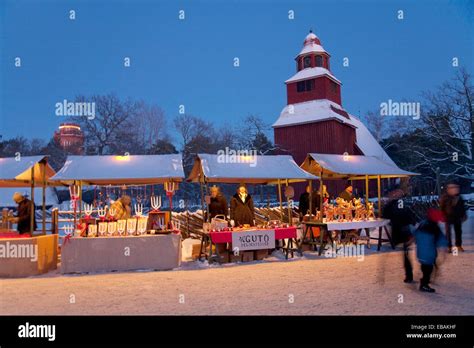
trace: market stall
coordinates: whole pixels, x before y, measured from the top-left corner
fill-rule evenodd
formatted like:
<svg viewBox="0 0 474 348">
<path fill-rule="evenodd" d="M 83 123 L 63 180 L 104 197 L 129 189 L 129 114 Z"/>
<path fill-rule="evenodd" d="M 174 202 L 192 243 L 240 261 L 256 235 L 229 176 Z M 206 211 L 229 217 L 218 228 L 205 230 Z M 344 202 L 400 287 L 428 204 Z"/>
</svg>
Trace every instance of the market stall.
<svg viewBox="0 0 474 348">
<path fill-rule="evenodd" d="M 346 154 L 340 155 L 309 153 L 301 166 L 305 170 L 320 177 L 320 188 L 325 180 L 365 180 L 365 200 L 364 204 L 360 199 L 349 202 L 342 199 L 337 199 L 336 204 L 324 203 L 324 198 L 320 196 L 320 206 L 314 221 L 307 221 L 304 237 L 309 237 L 310 243 L 314 245 L 319 244 L 319 254 L 323 252 L 326 235 L 332 243 L 330 231 L 354 230 L 358 233 L 365 229 L 369 245 L 371 239 L 378 239 L 378 251 L 383 241 L 381 232 L 385 231 L 389 242 L 394 247 L 388 227 L 389 221 L 381 218 L 381 179 L 408 177 L 418 174 L 403 170 L 392 164 L 385 162 L 374 156 L 350 155 Z M 378 213 L 376 217 L 374 205 L 369 199 L 369 180 L 377 180 Z M 319 227 L 321 231 L 318 242 L 313 234 L 313 227 Z M 370 236 L 370 229 L 378 229 L 378 236 L 374 238 Z"/>
<path fill-rule="evenodd" d="M 167 155 L 88 156 L 69 156 L 63 167 L 51 180 L 69 186 L 73 208 L 76 213 L 75 223 L 66 233 L 61 250 L 61 273 L 107 272 L 144 269 L 157 270 L 166 270 L 179 267 L 181 258 L 181 236 L 178 229 L 173 226 L 171 216 L 172 198 L 184 176 L 181 155 Z M 105 187 L 110 191 L 115 191 L 118 195 L 105 197 L 100 201 L 95 201 L 91 204 L 82 204 L 82 191 L 85 186 Z M 154 194 L 153 185 L 163 185 L 170 203 L 168 211 L 161 211 L 162 197 Z M 127 193 L 129 189 L 141 185 L 140 195 L 131 198 Z M 151 191 L 148 196 L 147 187 Z"/>
<path fill-rule="evenodd" d="M 48 184 L 48 180 L 55 172 L 48 163 L 47 156 L 18 156 L 10 158 L 0 158 L 0 187 L 16 191 L 30 189 L 29 201 L 26 205 L 30 204 L 29 211 L 30 216 L 26 226 L 27 232 L 20 234 L 12 228 L 12 223 L 15 219 L 6 208 L 2 213 L 2 219 L 0 229 L 0 257 L 2 261 L 0 265 L 0 277 L 25 277 L 44 273 L 57 268 L 57 255 L 58 237 L 54 230 L 46 236 L 46 191 Z M 35 232 L 35 191 L 38 186 L 42 189 L 42 228 L 41 235 Z M 25 197 L 24 202 L 28 202 Z"/>
<path fill-rule="evenodd" d="M 278 240 L 288 240 L 288 244 L 283 248 L 286 253 L 286 257 L 295 250 L 293 243 L 299 249 L 296 238 L 297 230 L 292 218 L 289 204 L 292 194 L 291 182 L 298 182 L 317 179 L 317 177 L 306 172 L 298 167 L 291 156 L 282 155 L 276 156 L 245 155 L 229 157 L 207 154 L 198 154 L 188 180 L 192 182 L 201 183 L 202 210 L 208 209 L 204 206 L 204 196 L 208 191 L 208 183 L 268 184 L 277 186 L 280 203 L 280 219 L 276 221 L 268 221 L 262 225 L 253 226 L 250 224 L 242 226 L 234 223 L 234 219 L 228 219 L 228 214 L 224 214 L 223 218 L 205 222 L 203 229 L 205 233 L 202 241 L 200 255 L 205 255 L 212 260 L 216 259 L 220 262 L 226 262 L 227 258 L 232 261 L 259 259 L 259 250 L 263 256 L 267 250 L 274 249 Z M 285 185 L 285 196 L 288 208 L 288 216 L 285 224 L 284 220 L 282 190 L 282 185 Z M 222 254 L 222 248 L 212 248 L 215 244 L 220 245 L 224 244 L 228 246 L 227 250 L 228 254 Z M 209 244 L 209 253 L 205 253 L 206 244 Z"/>
</svg>

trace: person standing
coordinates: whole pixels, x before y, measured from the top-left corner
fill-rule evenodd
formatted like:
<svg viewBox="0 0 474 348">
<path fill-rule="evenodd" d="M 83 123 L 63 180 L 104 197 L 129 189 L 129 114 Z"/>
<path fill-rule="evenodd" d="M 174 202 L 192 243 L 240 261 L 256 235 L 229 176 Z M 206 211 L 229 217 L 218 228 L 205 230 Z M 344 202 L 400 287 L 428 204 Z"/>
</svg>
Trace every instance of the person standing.
<svg viewBox="0 0 474 348">
<path fill-rule="evenodd" d="M 300 195 L 299 202 L 299 213 L 301 217 L 303 217 L 307 214 L 309 213 L 310 191 L 310 187 L 311 186 L 307 185 L 305 191 Z"/>
<path fill-rule="evenodd" d="M 348 183 L 345 188 L 339 195 L 339 197 L 343 199 L 347 202 L 352 202 L 353 198 L 354 200 L 353 190 L 353 186 L 349 183 Z"/>
<path fill-rule="evenodd" d="M 454 227 L 455 237 L 455 245 L 458 250 L 462 252 L 464 251 L 462 244 L 462 224 L 467 218 L 465 203 L 463 199 L 460 195 L 460 190 L 459 185 L 455 182 L 451 182 L 447 184 L 446 191 L 442 196 L 440 200 L 440 207 L 445 219 L 445 230 L 448 242 L 448 252 L 452 252 L 452 238 L 451 231 Z"/>
<path fill-rule="evenodd" d="M 110 215 L 110 210 L 115 210 L 114 219 L 118 220 L 130 218 L 132 214 L 131 205 L 131 197 L 127 195 L 123 195 L 111 205 L 109 212 Z"/>
<path fill-rule="evenodd" d="M 209 213 L 211 219 L 218 215 L 222 215 L 226 217 L 227 217 L 228 210 L 227 201 L 220 191 L 219 187 L 213 185 L 210 189 L 210 195 L 208 207 Z"/>
<path fill-rule="evenodd" d="M 389 193 L 389 200 L 382 210 L 382 217 L 390 220 L 392 234 L 392 238 L 394 245 L 402 244 L 404 254 L 403 256 L 405 272 L 405 277 L 404 282 L 409 283 L 413 282 L 413 268 L 409 258 L 409 250 L 413 240 L 413 236 L 411 230 L 411 226 L 416 224 L 416 219 L 413 213 L 405 204 L 403 200 L 404 192 L 400 188 L 396 188 Z"/>
<path fill-rule="evenodd" d="M 230 203 L 231 215 L 231 220 L 234 220 L 235 226 L 239 226 L 246 225 L 254 226 L 255 217 L 254 210 L 254 205 L 252 197 L 249 195 L 245 185 L 240 185 L 238 189 L 236 194 L 232 198 Z"/>
<path fill-rule="evenodd" d="M 446 240 L 438 225 L 439 222 L 443 220 L 443 213 L 440 211 L 433 208 L 429 208 L 427 214 L 427 218 L 422 221 L 415 232 L 415 235 L 417 247 L 417 257 L 421 265 L 421 270 L 423 275 L 420 281 L 420 291 L 434 293 L 435 289 L 431 288 L 429 284 L 432 272 L 436 264 L 437 254 L 438 256 L 437 249 L 446 245 Z"/>
<path fill-rule="evenodd" d="M 17 212 L 17 216 L 10 221 L 17 223 L 17 229 L 20 234 L 32 234 L 37 227 L 36 220 L 34 213 L 35 210 L 33 205 L 33 211 L 32 208 L 32 202 L 28 199 L 18 192 L 14 192 L 13 199 L 18 205 Z M 33 214 L 34 223 L 33 224 L 33 232 L 31 229 L 31 215 Z"/>
</svg>

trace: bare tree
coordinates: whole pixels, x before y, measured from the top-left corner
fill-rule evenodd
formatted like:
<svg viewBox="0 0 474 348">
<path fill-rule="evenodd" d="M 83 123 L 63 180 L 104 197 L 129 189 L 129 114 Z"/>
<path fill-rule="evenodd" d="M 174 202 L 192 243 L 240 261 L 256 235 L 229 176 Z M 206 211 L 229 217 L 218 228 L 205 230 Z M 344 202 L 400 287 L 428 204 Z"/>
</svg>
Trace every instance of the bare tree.
<svg viewBox="0 0 474 348">
<path fill-rule="evenodd" d="M 117 96 L 111 94 L 103 96 L 96 95 L 86 99 L 83 95 L 76 98 L 77 102 L 95 102 L 95 117 L 90 119 L 86 117 L 74 118 L 75 122 L 79 123 L 86 136 L 86 147 L 89 153 L 94 153 L 100 155 L 114 152 L 121 148 L 127 148 L 130 139 L 125 135 L 130 135 L 133 130 L 132 124 L 132 120 L 136 115 L 139 108 L 139 104 L 130 100 L 123 102 L 119 100 Z"/>
<path fill-rule="evenodd" d="M 474 133 L 473 88 L 471 77 L 465 69 L 460 69 L 453 80 L 444 83 L 434 92 L 425 92 L 424 96 L 426 100 L 422 114 L 423 125 L 422 129 L 428 137 L 436 140 L 438 146 L 434 147 L 421 143 L 415 150 L 417 155 L 425 161 L 449 164 L 444 166 L 445 170 L 440 174 L 446 177 L 454 176 L 463 179 L 469 179 L 474 175 L 473 142 Z"/>
<path fill-rule="evenodd" d="M 137 102 L 137 110 L 132 114 L 131 121 L 134 135 L 142 142 L 142 147 L 147 148 L 149 147 L 159 140 L 168 139 L 167 123 L 164 111 L 159 107 L 155 105 L 148 105 L 143 101 Z"/>
</svg>

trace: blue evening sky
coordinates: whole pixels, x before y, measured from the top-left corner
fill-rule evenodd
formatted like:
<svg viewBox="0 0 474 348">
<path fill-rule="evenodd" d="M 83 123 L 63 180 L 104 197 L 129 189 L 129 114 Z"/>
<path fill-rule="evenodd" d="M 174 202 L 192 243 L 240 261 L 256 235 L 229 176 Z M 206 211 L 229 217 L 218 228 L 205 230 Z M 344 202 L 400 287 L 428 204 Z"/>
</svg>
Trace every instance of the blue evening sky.
<svg viewBox="0 0 474 348">
<path fill-rule="evenodd" d="M 251 113 L 259 115 L 268 123 L 273 123 L 286 103 L 285 81 L 295 73 L 294 58 L 301 48 L 309 28 L 313 28 L 326 50 L 330 52 L 332 72 L 343 82 L 342 96 L 344 108 L 355 115 L 377 109 L 382 101 L 406 99 L 417 102 L 421 91 L 431 89 L 453 76 L 452 58 L 456 57 L 472 74 L 473 48 L 473 1 L 315 1 L 269 1 L 132 1 L 98 0 L 66 1 L 0 0 L 0 133 L 5 139 L 19 135 L 49 139 L 62 119 L 55 115 L 55 104 L 64 99 L 73 100 L 76 95 L 85 95 L 115 93 L 122 98 L 130 97 L 159 105 L 164 109 L 169 120 L 178 114 L 178 105 L 185 104 L 187 113 L 205 118 L 219 125 L 236 124 L 240 118 Z M 123 67 L 123 57 L 131 57 L 131 68 Z M 22 68 L 14 67 L 14 57 L 21 57 Z M 398 9 L 404 10 L 405 20 L 397 20 Z M 178 11 L 185 10 L 186 20 L 178 20 Z M 350 67 L 342 67 L 343 57 L 350 58 Z M 295 10 L 295 20 L 288 20 L 288 10 Z M 240 68 L 233 67 L 233 57 L 240 58 Z M 69 20 L 70 9 L 76 10 L 76 20 Z"/>
</svg>

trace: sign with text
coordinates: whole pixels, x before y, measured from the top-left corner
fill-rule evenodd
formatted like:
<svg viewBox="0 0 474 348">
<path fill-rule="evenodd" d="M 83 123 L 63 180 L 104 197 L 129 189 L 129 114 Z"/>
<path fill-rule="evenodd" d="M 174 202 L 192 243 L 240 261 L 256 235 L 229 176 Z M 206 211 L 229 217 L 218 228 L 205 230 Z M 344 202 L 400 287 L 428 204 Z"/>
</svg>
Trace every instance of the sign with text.
<svg viewBox="0 0 474 348">
<path fill-rule="evenodd" d="M 275 248 L 275 230 L 252 230 L 248 231 L 236 232 L 232 233 L 232 246 L 233 250 L 237 250 L 242 251 L 248 250 L 271 249 Z"/>
</svg>

